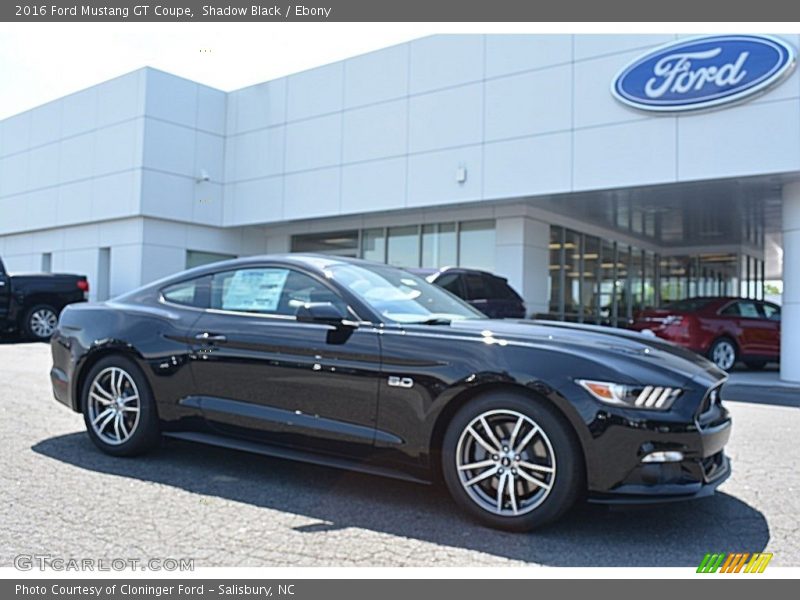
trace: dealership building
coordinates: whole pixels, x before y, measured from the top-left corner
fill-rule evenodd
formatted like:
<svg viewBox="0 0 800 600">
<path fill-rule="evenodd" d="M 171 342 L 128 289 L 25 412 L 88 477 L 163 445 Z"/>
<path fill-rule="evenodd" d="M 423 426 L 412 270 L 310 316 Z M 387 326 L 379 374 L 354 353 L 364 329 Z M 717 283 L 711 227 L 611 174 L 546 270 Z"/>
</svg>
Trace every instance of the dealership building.
<svg viewBox="0 0 800 600">
<path fill-rule="evenodd" d="M 794 68 L 795 35 L 760 38 L 790 53 L 774 70 L 746 62 L 758 57 L 758 48 L 731 46 L 720 54 L 675 35 L 444 35 L 424 38 L 228 93 L 147 67 L 0 121 L 0 253 L 10 271 L 62 271 L 87 274 L 93 299 L 103 300 L 187 267 L 236 256 L 301 251 L 362 257 L 404 266 L 437 267 L 459 264 L 500 273 L 521 293 L 532 315 L 622 326 L 638 309 L 698 295 L 735 295 L 762 300 L 765 281 L 782 280 L 782 378 L 800 382 L 800 76 Z M 635 98 L 642 68 L 670 87 L 660 103 Z M 700 97 L 713 85 L 743 86 L 754 85 L 728 97 Z"/>
</svg>

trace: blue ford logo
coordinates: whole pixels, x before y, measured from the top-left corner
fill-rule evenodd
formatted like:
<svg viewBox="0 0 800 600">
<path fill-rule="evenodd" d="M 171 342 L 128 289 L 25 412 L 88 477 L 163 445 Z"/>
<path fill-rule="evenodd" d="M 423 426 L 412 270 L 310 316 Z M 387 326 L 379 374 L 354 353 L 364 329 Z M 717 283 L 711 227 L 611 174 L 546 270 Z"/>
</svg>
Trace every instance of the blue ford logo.
<svg viewBox="0 0 800 600">
<path fill-rule="evenodd" d="M 781 81 L 790 74 L 795 65 L 795 49 L 785 42 L 772 36 L 738 35 L 723 35 L 683 40 L 663 46 L 632 62 L 622 69 L 612 83 L 612 93 L 621 102 L 642 110 L 668 112 L 698 110 L 740 101 L 765 90 Z"/>
</svg>

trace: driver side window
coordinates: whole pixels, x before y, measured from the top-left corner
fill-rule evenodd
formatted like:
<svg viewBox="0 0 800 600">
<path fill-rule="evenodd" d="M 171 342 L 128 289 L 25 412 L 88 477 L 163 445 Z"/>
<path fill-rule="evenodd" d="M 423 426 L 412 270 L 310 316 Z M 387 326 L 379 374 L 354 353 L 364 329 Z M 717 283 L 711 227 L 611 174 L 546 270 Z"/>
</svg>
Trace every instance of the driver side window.
<svg viewBox="0 0 800 600">
<path fill-rule="evenodd" d="M 233 270 L 215 274 L 211 286 L 211 308 L 228 311 L 287 316 L 294 316 L 302 305 L 312 302 L 330 302 L 345 311 L 347 307 L 343 300 L 332 290 L 317 280 L 303 273 L 288 268 L 270 267 L 258 267 Z"/>
</svg>

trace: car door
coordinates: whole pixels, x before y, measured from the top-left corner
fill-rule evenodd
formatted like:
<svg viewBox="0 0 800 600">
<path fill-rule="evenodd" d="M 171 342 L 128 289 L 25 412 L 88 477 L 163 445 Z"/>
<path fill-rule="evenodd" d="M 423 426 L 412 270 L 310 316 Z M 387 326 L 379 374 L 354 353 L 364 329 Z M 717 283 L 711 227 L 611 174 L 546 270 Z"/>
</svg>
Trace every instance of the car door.
<svg viewBox="0 0 800 600">
<path fill-rule="evenodd" d="M 745 300 L 740 300 L 735 303 L 735 308 L 728 307 L 723 313 L 731 316 L 734 320 L 739 333 L 737 341 L 739 345 L 741 353 L 745 355 L 760 355 L 767 352 L 766 347 L 767 330 L 769 326 L 761 316 L 755 301 Z"/>
<path fill-rule="evenodd" d="M 765 345 L 766 353 L 775 356 L 779 356 L 780 352 L 780 331 L 781 313 L 780 306 L 767 302 L 763 302 L 759 304 L 762 317 L 767 324 L 766 331 Z"/>
<path fill-rule="evenodd" d="M 322 323 L 299 322 L 295 316 L 299 306 L 309 302 L 330 302 L 344 311 L 351 310 L 333 289 L 312 274 L 279 265 L 236 269 L 215 274 L 212 279 L 210 307 L 194 325 L 195 359 L 192 365 L 196 389 L 194 399 L 208 424 L 217 431 L 268 443 L 346 455 L 361 455 L 371 448 L 374 438 L 380 363 L 380 353 L 377 329 L 367 323 L 345 327 Z"/>
</svg>

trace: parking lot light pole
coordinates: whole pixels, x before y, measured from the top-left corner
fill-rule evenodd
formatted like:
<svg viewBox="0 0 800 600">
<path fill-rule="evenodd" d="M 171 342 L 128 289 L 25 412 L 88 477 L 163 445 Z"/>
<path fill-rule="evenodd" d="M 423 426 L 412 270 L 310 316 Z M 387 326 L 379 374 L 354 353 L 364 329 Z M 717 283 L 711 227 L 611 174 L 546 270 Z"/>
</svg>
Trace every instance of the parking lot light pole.
<svg viewBox="0 0 800 600">
<path fill-rule="evenodd" d="M 782 193 L 783 281 L 781 336 L 781 357 L 780 378 L 785 381 L 800 382 L 800 181 L 784 184 Z"/>
</svg>

